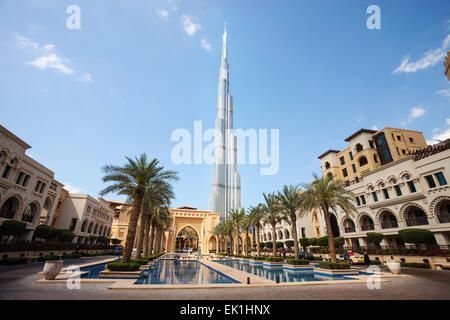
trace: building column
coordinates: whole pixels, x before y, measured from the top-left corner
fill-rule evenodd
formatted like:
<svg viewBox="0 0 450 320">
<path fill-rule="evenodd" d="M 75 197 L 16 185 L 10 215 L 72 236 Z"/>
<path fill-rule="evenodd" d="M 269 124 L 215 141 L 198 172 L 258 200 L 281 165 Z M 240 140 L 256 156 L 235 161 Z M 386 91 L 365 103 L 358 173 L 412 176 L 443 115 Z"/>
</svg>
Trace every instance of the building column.
<svg viewBox="0 0 450 320">
<path fill-rule="evenodd" d="M 358 238 L 359 244 L 361 246 L 367 247 L 368 246 L 367 239 L 368 238 L 362 237 L 360 238 Z"/>
<path fill-rule="evenodd" d="M 434 236 L 438 245 L 443 246 L 450 245 L 450 238 L 448 234 L 441 232 L 437 232 L 433 234 L 435 235 Z"/>
</svg>

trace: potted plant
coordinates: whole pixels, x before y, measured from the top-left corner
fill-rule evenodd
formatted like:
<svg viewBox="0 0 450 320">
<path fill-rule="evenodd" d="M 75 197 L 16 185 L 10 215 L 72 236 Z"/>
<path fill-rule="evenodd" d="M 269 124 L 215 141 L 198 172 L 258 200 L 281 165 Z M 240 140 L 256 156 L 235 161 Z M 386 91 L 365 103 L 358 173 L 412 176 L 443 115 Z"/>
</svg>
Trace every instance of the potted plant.
<svg viewBox="0 0 450 320">
<path fill-rule="evenodd" d="M 401 266 L 400 262 L 396 261 L 387 261 L 386 263 L 390 271 L 395 275 L 399 275 L 401 270 Z"/>
<path fill-rule="evenodd" d="M 56 278 L 56 277 L 60 272 L 63 266 L 63 260 L 48 260 L 50 261 L 46 261 L 43 269 L 43 273 L 45 277 L 46 280 L 52 280 Z"/>
</svg>

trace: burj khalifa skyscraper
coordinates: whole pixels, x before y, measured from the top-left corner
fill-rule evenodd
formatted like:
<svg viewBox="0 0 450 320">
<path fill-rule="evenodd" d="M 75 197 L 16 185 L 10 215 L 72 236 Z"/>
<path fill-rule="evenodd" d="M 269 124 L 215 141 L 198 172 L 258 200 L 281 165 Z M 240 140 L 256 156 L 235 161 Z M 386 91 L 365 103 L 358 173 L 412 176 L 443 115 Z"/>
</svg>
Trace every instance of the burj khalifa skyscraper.
<svg viewBox="0 0 450 320">
<path fill-rule="evenodd" d="M 227 218 L 231 209 L 241 209 L 241 197 L 240 176 L 237 170 L 237 142 L 233 127 L 233 100 L 229 90 L 229 67 L 227 55 L 227 33 L 225 28 L 223 38 L 221 66 L 219 71 L 218 90 L 217 115 L 215 122 L 215 133 L 214 156 L 212 175 L 212 190 L 210 196 L 210 211 L 216 213 L 220 213 L 222 220 Z"/>
</svg>

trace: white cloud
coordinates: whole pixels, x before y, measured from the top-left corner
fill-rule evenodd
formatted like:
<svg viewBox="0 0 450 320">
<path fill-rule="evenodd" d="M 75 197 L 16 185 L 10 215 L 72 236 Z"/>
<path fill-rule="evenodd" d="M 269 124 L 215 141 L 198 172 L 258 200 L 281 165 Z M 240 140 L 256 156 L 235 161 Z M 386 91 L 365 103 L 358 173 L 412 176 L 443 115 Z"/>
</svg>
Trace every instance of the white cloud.
<svg viewBox="0 0 450 320">
<path fill-rule="evenodd" d="M 63 182 L 64 186 L 65 189 L 70 193 L 79 193 L 83 192 L 83 189 L 72 186 L 68 183 L 67 182 Z"/>
<path fill-rule="evenodd" d="M 176 1 L 178 0 L 167 0 L 168 3 L 172 10 L 176 10 L 178 9 Z"/>
<path fill-rule="evenodd" d="M 92 75 L 88 73 L 85 73 L 82 78 L 81 80 L 85 82 L 91 83 L 93 80 Z"/>
<path fill-rule="evenodd" d="M 53 53 L 49 53 L 49 54 L 39 57 L 34 60 L 30 62 L 27 63 L 31 65 L 32 65 L 42 70 L 49 68 L 51 68 L 66 74 L 73 74 L 74 70 L 69 67 L 66 63 L 70 62 L 66 59 L 58 57 L 57 55 Z"/>
<path fill-rule="evenodd" d="M 208 52 L 212 50 L 211 45 L 206 39 L 201 39 L 201 46 L 204 50 L 208 51 Z"/>
<path fill-rule="evenodd" d="M 445 139 L 450 139 L 450 128 L 447 128 L 445 131 L 439 134 L 437 134 L 433 135 L 431 140 L 427 140 L 427 142 L 429 145 L 438 143 L 447 140 Z"/>
<path fill-rule="evenodd" d="M 450 125 L 450 118 L 446 118 L 446 124 L 449 125 Z"/>
<path fill-rule="evenodd" d="M 404 73 L 415 72 L 435 65 L 442 60 L 443 60 L 446 54 L 446 50 L 450 45 L 450 34 L 447 35 L 442 44 L 442 47 L 436 49 L 432 49 L 425 52 L 422 58 L 415 62 L 409 62 L 409 56 L 405 57 L 402 61 L 399 67 L 396 68 L 393 72 L 393 74 L 404 72 Z"/>
<path fill-rule="evenodd" d="M 437 93 L 445 97 L 450 98 L 450 89 L 444 89 L 437 91 Z"/>
<path fill-rule="evenodd" d="M 426 111 L 423 108 L 419 107 L 415 107 L 410 110 L 410 118 L 416 118 L 420 117 L 424 115 Z"/>
<path fill-rule="evenodd" d="M 166 21 L 168 21 L 169 13 L 167 10 L 161 9 L 156 9 L 156 12 L 161 18 L 162 19 Z"/>
<path fill-rule="evenodd" d="M 373 125 L 371 129 L 374 130 L 378 130 L 376 131 L 380 130 L 378 126 L 376 125 L 374 125 L 374 127 Z"/>
<path fill-rule="evenodd" d="M 195 33 L 201 29 L 201 25 L 199 24 L 194 23 L 191 16 L 185 15 L 183 13 L 182 17 L 182 21 L 185 32 L 190 36 L 194 35 Z"/>
</svg>

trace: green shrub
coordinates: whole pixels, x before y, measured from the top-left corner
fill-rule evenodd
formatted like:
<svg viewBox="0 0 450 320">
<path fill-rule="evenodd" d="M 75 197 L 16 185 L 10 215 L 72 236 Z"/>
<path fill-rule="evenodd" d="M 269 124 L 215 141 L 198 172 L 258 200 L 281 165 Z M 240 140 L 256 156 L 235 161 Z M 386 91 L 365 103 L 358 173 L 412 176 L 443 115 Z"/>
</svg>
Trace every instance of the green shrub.
<svg viewBox="0 0 450 320">
<path fill-rule="evenodd" d="M 370 232 L 366 233 L 368 240 L 376 244 L 379 244 L 383 239 L 383 234 L 375 232 Z"/>
<path fill-rule="evenodd" d="M 57 229 L 57 238 L 59 241 L 66 242 L 71 242 L 75 236 L 75 235 L 72 231 L 64 229 Z"/>
<path fill-rule="evenodd" d="M 266 258 L 262 256 L 260 257 L 256 256 L 252 258 L 255 260 L 266 260 Z"/>
<path fill-rule="evenodd" d="M 282 257 L 268 257 L 267 256 L 266 261 L 271 262 L 283 262 L 284 260 L 284 258 Z"/>
<path fill-rule="evenodd" d="M 382 264 L 380 260 L 370 260 L 370 265 L 381 265 Z"/>
<path fill-rule="evenodd" d="M 284 243 L 287 248 L 292 248 L 294 245 L 294 241 L 292 240 L 286 240 Z"/>
<path fill-rule="evenodd" d="M 318 245 L 318 238 L 309 238 L 309 245 L 314 246 Z"/>
<path fill-rule="evenodd" d="M 131 263 L 133 262 L 127 263 L 118 262 L 115 262 L 107 264 L 107 269 L 111 271 L 135 271 L 139 270 L 140 264 L 138 263 Z"/>
<path fill-rule="evenodd" d="M 273 248 L 273 244 L 270 240 L 270 242 L 265 242 L 265 248 L 272 249 Z"/>
<path fill-rule="evenodd" d="M 433 244 L 435 240 L 432 232 L 428 230 L 424 229 L 414 228 L 409 229 L 399 230 L 399 236 L 403 242 L 408 243 L 412 243 L 416 245 L 425 244 Z"/>
<path fill-rule="evenodd" d="M 119 239 L 114 238 L 112 239 L 111 240 L 111 244 L 116 245 L 121 243 L 121 240 Z"/>
<path fill-rule="evenodd" d="M 280 241 L 277 241 L 276 244 L 276 248 L 279 249 L 284 248 L 284 242 Z"/>
<path fill-rule="evenodd" d="M 309 260 L 305 259 L 287 259 L 286 263 L 293 265 L 307 265 L 311 262 Z"/>
<path fill-rule="evenodd" d="M 260 249 L 264 249 L 265 247 L 265 243 L 264 242 L 260 242 Z"/>
<path fill-rule="evenodd" d="M 333 238 L 334 244 L 337 247 L 342 247 L 344 245 L 345 241 L 343 237 L 335 237 L 337 238 Z"/>
<path fill-rule="evenodd" d="M 321 261 L 324 259 L 322 257 L 314 256 L 313 256 L 312 260 L 316 260 Z"/>
<path fill-rule="evenodd" d="M 310 244 L 310 240 L 307 238 L 302 238 L 298 241 L 300 242 L 300 246 L 306 248 L 304 247 L 308 247 Z"/>
<path fill-rule="evenodd" d="M 335 262 L 337 263 L 329 262 L 320 262 L 319 265 L 320 268 L 327 269 L 350 269 L 350 264 L 345 262 Z"/>
<path fill-rule="evenodd" d="M 108 244 L 110 241 L 110 239 L 104 236 L 98 236 L 97 239 L 97 243 L 99 243 Z"/>
<path fill-rule="evenodd" d="M 21 257 L 19 258 L 7 258 L 7 257 L 0 260 L 0 265 L 13 265 L 24 264 L 28 263 L 28 259 L 26 258 Z"/>
<path fill-rule="evenodd" d="M 89 235 L 88 238 L 88 239 L 91 243 L 95 241 L 96 239 L 97 241 L 97 236 L 93 235 Z"/>
<path fill-rule="evenodd" d="M 132 263 L 136 263 L 140 265 L 145 265 L 151 260 L 146 258 L 145 258 L 142 258 L 138 259 L 131 259 L 130 262 Z"/>
<path fill-rule="evenodd" d="M 325 237 L 321 237 L 317 239 L 317 245 L 320 246 L 328 246 L 328 236 L 323 236 Z"/>
<path fill-rule="evenodd" d="M 42 262 L 53 260 L 59 260 L 60 258 L 59 256 L 53 255 L 48 255 L 44 256 L 40 256 L 37 260 L 37 261 Z"/>
<path fill-rule="evenodd" d="M 26 223 L 14 220 L 5 220 L 0 226 L 0 235 L 9 236 L 15 236 L 19 237 L 22 236 L 25 231 L 26 227 Z"/>
<path fill-rule="evenodd" d="M 81 252 L 81 256 L 84 257 L 95 257 L 101 255 L 100 253 L 93 253 L 85 252 Z"/>
<path fill-rule="evenodd" d="M 431 267 L 429 263 L 407 263 L 401 262 L 401 266 L 404 267 L 421 268 L 426 269 L 430 269 Z"/>
<path fill-rule="evenodd" d="M 50 226 L 44 225 L 39 225 L 35 230 L 33 236 L 33 238 L 35 238 L 47 240 L 55 240 L 58 234 L 58 230 L 55 228 Z"/>
<path fill-rule="evenodd" d="M 69 254 L 64 254 L 62 257 L 62 259 L 69 259 L 80 258 L 81 256 L 81 254 L 75 253 L 71 253 Z"/>
</svg>

